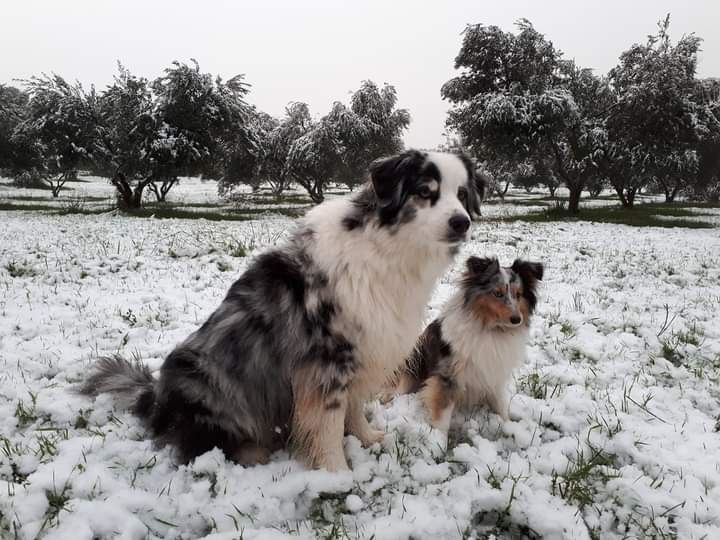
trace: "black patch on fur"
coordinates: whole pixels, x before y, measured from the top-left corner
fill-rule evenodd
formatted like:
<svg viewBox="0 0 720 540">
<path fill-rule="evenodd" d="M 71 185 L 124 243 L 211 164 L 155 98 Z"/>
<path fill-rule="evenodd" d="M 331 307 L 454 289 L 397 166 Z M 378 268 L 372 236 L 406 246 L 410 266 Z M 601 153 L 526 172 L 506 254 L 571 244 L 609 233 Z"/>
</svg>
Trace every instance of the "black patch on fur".
<svg viewBox="0 0 720 540">
<path fill-rule="evenodd" d="M 305 292 L 305 277 L 299 264 L 285 253 L 278 250 L 274 250 L 260 255 L 240 279 L 230 289 L 228 297 L 232 296 L 238 291 L 255 282 L 273 283 L 278 288 L 273 296 L 277 295 L 284 288 L 291 292 L 295 301 L 299 303 L 303 303 Z"/>
<path fill-rule="evenodd" d="M 162 400 L 156 406 L 151 422 L 151 426 L 160 443 L 173 445 L 178 453 L 178 460 L 182 463 L 187 463 L 195 457 L 204 453 L 216 447 L 223 451 L 230 458 L 241 442 L 230 433 L 215 423 L 213 412 L 201 403 L 190 398 L 177 389 L 172 389 L 163 394 Z"/>
<path fill-rule="evenodd" d="M 481 209 L 480 204 L 484 197 L 485 185 L 483 179 L 477 175 L 475 165 L 470 157 L 463 152 L 459 152 L 457 155 L 465 167 L 467 174 L 467 179 L 465 199 L 462 204 L 472 219 L 481 215 Z"/>
<path fill-rule="evenodd" d="M 418 213 L 417 207 L 405 205 L 400 212 L 399 221 L 398 219 L 399 224 L 404 224 L 412 222 L 416 217 Z"/>
<path fill-rule="evenodd" d="M 528 303 L 530 313 L 533 313 L 537 304 L 537 283 L 543 279 L 544 271 L 544 267 L 542 263 L 526 261 L 517 258 L 513 263 L 511 269 L 521 278 L 523 285 L 523 295 Z"/>
<path fill-rule="evenodd" d="M 424 381 L 432 375 L 436 373 L 443 359 L 450 357 L 452 354 L 452 349 L 450 344 L 444 340 L 442 333 L 442 319 L 436 319 L 428 325 L 419 339 L 413 352 L 406 362 L 405 371 L 415 380 L 415 384 L 411 391 L 413 392 L 418 390 Z"/>
<path fill-rule="evenodd" d="M 349 215 L 344 217 L 342 222 L 345 229 L 350 231 L 366 224 L 371 217 L 377 216 L 380 226 L 389 226 L 411 221 L 415 216 L 413 212 L 403 214 L 401 211 L 410 197 L 420 193 L 422 186 L 432 180 L 441 183 L 441 176 L 438 167 L 427 159 L 427 153 L 411 150 L 398 155 L 373 162 L 370 166 L 371 185 L 365 187 L 353 200 L 354 211 Z M 439 199 L 439 190 L 433 190 L 427 198 L 432 206 Z"/>
<path fill-rule="evenodd" d="M 340 408 L 341 404 L 340 400 L 338 399 L 334 399 L 325 403 L 325 409 L 328 410 L 335 410 Z"/>
<path fill-rule="evenodd" d="M 474 297 L 481 294 L 485 294 L 491 291 L 495 285 L 500 271 L 500 267 L 498 259 L 494 258 L 483 258 L 472 256 L 466 260 L 466 270 L 461 279 L 460 284 L 464 291 L 465 304 L 468 305 Z"/>
</svg>

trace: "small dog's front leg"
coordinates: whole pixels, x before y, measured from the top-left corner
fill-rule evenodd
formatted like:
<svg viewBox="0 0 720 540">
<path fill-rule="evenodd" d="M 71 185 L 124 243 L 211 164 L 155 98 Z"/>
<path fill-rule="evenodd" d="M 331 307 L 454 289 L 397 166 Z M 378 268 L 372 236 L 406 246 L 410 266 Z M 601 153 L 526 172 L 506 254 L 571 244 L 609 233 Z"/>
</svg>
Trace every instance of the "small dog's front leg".
<svg viewBox="0 0 720 540">
<path fill-rule="evenodd" d="M 447 449 L 447 437 L 455 404 L 453 390 L 452 386 L 438 376 L 430 376 L 421 391 L 421 398 L 430 416 L 430 422 L 436 433 L 430 442 L 435 445 L 443 452 Z"/>
<path fill-rule="evenodd" d="M 351 394 L 349 399 L 346 420 L 345 424 L 347 432 L 357 437 L 361 442 L 363 446 L 367 447 L 377 442 L 381 442 L 384 438 L 385 432 L 373 429 L 369 424 L 364 413 L 364 402 L 359 396 L 355 396 Z"/>
<path fill-rule="evenodd" d="M 506 393 L 504 389 L 499 389 L 494 394 L 490 394 L 487 399 L 487 402 L 491 410 L 500 416 L 505 421 L 509 421 L 509 401 Z"/>
</svg>

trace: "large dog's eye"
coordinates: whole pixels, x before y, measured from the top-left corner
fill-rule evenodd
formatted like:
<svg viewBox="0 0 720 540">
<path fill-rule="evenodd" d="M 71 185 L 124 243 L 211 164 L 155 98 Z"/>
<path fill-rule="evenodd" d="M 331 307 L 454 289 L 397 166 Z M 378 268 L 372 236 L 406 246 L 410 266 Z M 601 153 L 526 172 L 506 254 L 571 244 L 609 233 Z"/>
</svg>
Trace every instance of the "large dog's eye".
<svg viewBox="0 0 720 540">
<path fill-rule="evenodd" d="M 430 198 L 432 194 L 432 191 L 429 186 L 425 185 L 423 185 L 419 187 L 417 191 L 417 195 L 422 198 Z"/>
<path fill-rule="evenodd" d="M 457 195 L 460 202 L 463 203 L 466 201 L 467 197 L 467 189 L 463 187 L 458 188 L 458 193 Z"/>
<path fill-rule="evenodd" d="M 493 296 L 495 296 L 497 298 L 503 298 L 505 294 L 503 291 L 495 290 L 493 292 Z"/>
</svg>

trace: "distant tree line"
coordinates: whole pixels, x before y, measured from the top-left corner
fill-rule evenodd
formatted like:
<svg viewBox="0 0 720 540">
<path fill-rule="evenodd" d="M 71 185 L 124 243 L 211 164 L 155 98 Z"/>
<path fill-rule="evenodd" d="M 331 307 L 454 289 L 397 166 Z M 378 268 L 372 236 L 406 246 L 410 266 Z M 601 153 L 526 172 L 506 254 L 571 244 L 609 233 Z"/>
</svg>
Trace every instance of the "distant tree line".
<svg viewBox="0 0 720 540">
<path fill-rule="evenodd" d="M 691 34 L 674 43 L 669 39 L 669 16 L 658 24 L 658 31 L 642 44 L 635 44 L 621 54 L 618 65 L 602 77 L 568 59 L 526 19 L 517 23 L 518 33 L 505 32 L 496 26 L 468 25 L 454 67 L 462 72 L 442 86 L 441 95 L 453 104 L 446 125 L 459 136 L 456 143 L 467 147 L 484 167 L 497 192 L 502 195 L 511 182 L 528 190 L 544 184 L 553 194 L 560 184 L 569 190 L 569 212 L 577 213 L 582 191 L 598 194 L 606 187 L 614 189 L 622 205 L 632 209 L 637 194 L 644 189 L 660 193 L 671 203 L 679 193 L 693 198 L 717 201 L 720 196 L 720 79 L 696 79 L 697 54 L 702 40 Z"/>
<path fill-rule="evenodd" d="M 265 183 L 278 195 L 292 183 L 304 187 L 313 201 L 320 202 L 330 181 L 353 187 L 362 181 L 366 165 L 376 158 L 402 149 L 402 133 L 411 122 L 407 110 L 397 108 L 396 90 L 387 84 L 382 87 L 365 80 L 347 105 L 336 101 L 325 116 L 314 120 L 306 103 L 296 102 L 287 106 L 285 116 L 279 120 L 245 102 L 250 87 L 240 75 L 225 81 L 202 72 L 194 60 L 191 65 L 175 62 L 153 81 L 137 76 L 120 64 L 113 83 L 101 92 L 68 82 L 57 74 L 37 76 L 22 82 L 22 89 L 0 85 L 0 171 L 13 177 L 19 185 L 49 187 L 56 198 L 63 186 L 83 169 L 108 178 L 116 189 L 119 205 L 127 209 L 140 208 L 146 189 L 162 202 L 181 176 L 195 175 L 218 180 L 221 193 L 228 193 L 241 183 L 256 188 Z"/>
<path fill-rule="evenodd" d="M 99 93 L 53 74 L 22 81 L 22 89 L 0 85 L 0 170 L 21 185 L 43 184 L 55 194 L 82 169 L 107 177 L 115 187 L 121 207 L 138 208 L 147 189 L 161 202 L 181 176 L 196 175 L 217 180 L 222 194 L 230 194 L 238 185 L 267 186 L 278 195 L 290 185 L 302 186 L 314 201 L 321 202 L 330 183 L 355 187 L 371 160 L 403 149 L 402 135 L 411 121 L 407 110 L 398 108 L 395 87 L 364 81 L 347 103 L 335 102 L 325 116 L 314 118 L 305 102 L 290 102 L 282 118 L 275 118 L 246 102 L 250 87 L 240 75 L 226 81 L 204 73 L 194 60 L 191 65 L 175 62 L 154 80 L 136 76 L 120 64 L 112 84 Z M 702 200 L 720 200 L 720 80 L 696 78 L 697 54 L 702 40 L 692 34 L 671 42 L 668 17 L 660 22 L 656 33 L 622 53 L 617 66 L 601 76 L 569 59 L 526 20 L 518 21 L 516 34 L 480 24 L 467 26 L 454 66 L 461 72 L 442 86 L 441 95 L 453 105 L 446 122 L 452 136 L 442 149 L 459 147 L 471 153 L 493 190 L 503 197 L 511 184 L 529 190 L 544 185 L 553 197 L 559 185 L 569 190 L 569 211 L 577 213 L 583 190 L 595 196 L 607 188 L 614 189 L 622 205 L 631 209 L 640 190 L 663 193 L 669 203 L 679 195 Z"/>
</svg>

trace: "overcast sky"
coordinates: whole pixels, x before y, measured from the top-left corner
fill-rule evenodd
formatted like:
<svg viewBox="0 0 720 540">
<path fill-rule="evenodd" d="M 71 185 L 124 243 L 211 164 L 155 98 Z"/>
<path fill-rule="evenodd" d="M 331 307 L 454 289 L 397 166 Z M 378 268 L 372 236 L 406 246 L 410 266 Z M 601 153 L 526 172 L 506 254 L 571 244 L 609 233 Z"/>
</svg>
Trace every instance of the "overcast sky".
<svg viewBox="0 0 720 540">
<path fill-rule="evenodd" d="M 616 64 L 618 55 L 632 43 L 644 41 L 647 34 L 655 32 L 657 20 L 670 11 L 672 39 L 693 32 L 704 39 L 699 66 L 699 76 L 720 76 L 720 0 L 605 0 L 601 2 L 558 0 L 495 0 L 415 2 L 390 0 L 364 2 L 336 0 L 255 1 L 75 0 L 2 0 L 0 15 L 0 83 L 52 71 L 87 85 L 94 83 L 100 90 L 111 81 L 119 59 L 134 73 L 153 78 L 174 60 L 198 59 L 202 70 L 227 77 L 243 72 L 253 88 L 248 100 L 263 110 L 280 117 L 288 101 L 307 101 L 314 115 L 325 114 L 334 100 L 344 100 L 365 79 L 395 84 L 401 106 L 409 109 L 413 120 L 405 139 L 408 146 L 431 147 L 441 142 L 448 103 L 441 101 L 440 86 L 454 74 L 453 63 L 461 42 L 461 32 L 467 23 L 495 24 L 509 31 L 517 19 L 524 16 L 577 63 L 603 73 Z"/>
</svg>

